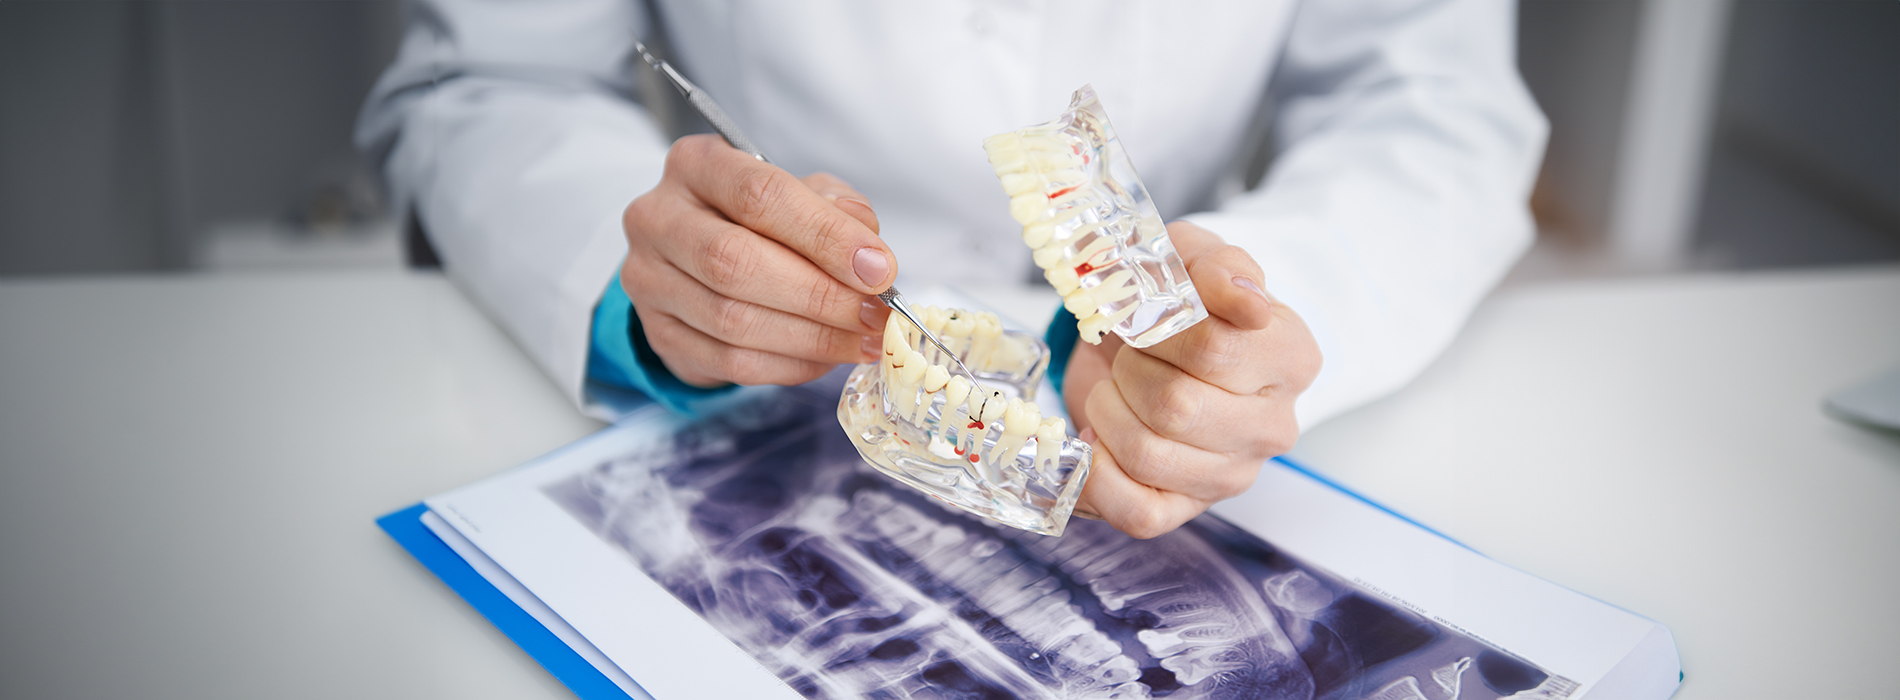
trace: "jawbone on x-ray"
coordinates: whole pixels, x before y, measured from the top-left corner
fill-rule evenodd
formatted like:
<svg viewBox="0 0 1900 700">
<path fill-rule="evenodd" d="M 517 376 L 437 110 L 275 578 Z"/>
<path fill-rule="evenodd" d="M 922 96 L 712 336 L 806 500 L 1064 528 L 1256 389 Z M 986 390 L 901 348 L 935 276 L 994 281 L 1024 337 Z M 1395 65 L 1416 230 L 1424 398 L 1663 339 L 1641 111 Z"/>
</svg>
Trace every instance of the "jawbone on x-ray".
<svg viewBox="0 0 1900 700">
<path fill-rule="evenodd" d="M 1010 200 L 1010 213 L 1023 227 L 1023 241 L 1034 250 L 1034 260 L 1078 320 L 1079 338 L 1094 345 L 1111 329 L 1133 347 L 1146 347 L 1167 339 L 1206 318 L 1208 314 L 1158 214 L 1092 87 L 1086 84 L 1075 92 L 1069 109 L 1053 121 L 990 137 L 982 145 Z"/>
<path fill-rule="evenodd" d="M 846 381 L 837 410 L 839 422 L 864 459 L 886 475 L 955 506 L 1010 526 L 1051 536 L 1062 535 L 1088 473 L 1091 453 L 1088 443 L 1068 437 L 1064 419 L 1041 416 L 1034 397 L 1048 364 L 1049 350 L 1030 334 L 1004 330 L 996 315 L 925 306 L 917 310 L 920 321 L 947 346 L 939 349 L 902 315 L 891 313 L 884 334 L 881 361 L 859 366 Z M 955 353 L 981 383 L 951 372 L 955 364 L 944 351 Z"/>
<path fill-rule="evenodd" d="M 1209 514 L 1153 540 L 1134 540 L 1097 521 L 1077 521 L 1059 538 L 991 525 L 872 472 L 823 416 L 824 394 L 797 387 L 696 424 L 544 488 L 544 493 L 796 691 L 810 698 L 1221 698 L 1423 700 L 1562 699 L 1578 685 L 1458 631 L 1392 604 L 1369 589 L 1308 564 Z"/>
</svg>

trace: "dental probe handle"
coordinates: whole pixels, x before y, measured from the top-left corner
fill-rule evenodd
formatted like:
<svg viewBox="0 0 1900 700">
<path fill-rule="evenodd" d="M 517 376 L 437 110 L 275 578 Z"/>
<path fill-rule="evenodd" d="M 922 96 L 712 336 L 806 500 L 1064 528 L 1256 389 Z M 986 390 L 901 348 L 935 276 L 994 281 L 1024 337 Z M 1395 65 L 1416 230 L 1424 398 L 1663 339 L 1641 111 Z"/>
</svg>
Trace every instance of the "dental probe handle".
<svg viewBox="0 0 1900 700">
<path fill-rule="evenodd" d="M 886 305 L 906 318 L 920 331 L 921 335 L 937 347 L 952 360 L 968 379 L 978 386 L 983 385 L 957 356 L 942 342 L 913 314 L 897 289 L 893 285 L 884 292 L 877 295 Z"/>
<path fill-rule="evenodd" d="M 687 100 L 690 105 L 726 140 L 735 148 L 748 154 L 760 161 L 770 163 L 769 159 L 751 142 L 731 119 L 710 96 L 687 79 L 666 62 L 653 55 L 637 38 L 633 43 L 635 49 L 643 59 L 669 81 Z"/>
</svg>

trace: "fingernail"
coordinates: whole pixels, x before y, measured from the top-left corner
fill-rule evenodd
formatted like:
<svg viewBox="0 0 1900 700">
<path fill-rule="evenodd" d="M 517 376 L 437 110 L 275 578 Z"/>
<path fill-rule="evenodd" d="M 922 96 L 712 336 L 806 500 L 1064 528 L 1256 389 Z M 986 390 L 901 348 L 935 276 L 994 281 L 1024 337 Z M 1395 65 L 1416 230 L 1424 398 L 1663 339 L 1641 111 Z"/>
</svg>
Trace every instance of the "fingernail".
<svg viewBox="0 0 1900 700">
<path fill-rule="evenodd" d="M 854 255 L 853 265 L 854 271 L 864 284 L 874 288 L 882 285 L 890 274 L 892 264 L 883 252 L 875 248 L 866 247 L 858 250 Z"/>
<path fill-rule="evenodd" d="M 1234 285 L 1251 292 L 1265 299 L 1270 299 L 1259 286 L 1246 277 L 1237 276 L 1232 279 Z"/>
<path fill-rule="evenodd" d="M 1105 519 L 1100 516 L 1090 512 L 1078 508 L 1072 511 L 1073 515 L 1084 518 L 1085 519 L 1097 521 L 1105 521 Z"/>
<path fill-rule="evenodd" d="M 1095 442 L 1096 434 L 1092 427 L 1085 428 L 1078 434 L 1078 438 L 1084 442 L 1094 444 Z"/>
<path fill-rule="evenodd" d="M 860 319 L 869 329 L 880 330 L 885 326 L 890 309 L 882 303 L 877 301 L 867 300 L 861 304 Z M 882 350 L 881 345 L 877 348 Z"/>
<path fill-rule="evenodd" d="M 882 352 L 882 345 L 878 338 L 871 336 L 862 337 L 861 348 L 864 363 L 875 362 L 879 359 L 878 355 Z"/>
</svg>

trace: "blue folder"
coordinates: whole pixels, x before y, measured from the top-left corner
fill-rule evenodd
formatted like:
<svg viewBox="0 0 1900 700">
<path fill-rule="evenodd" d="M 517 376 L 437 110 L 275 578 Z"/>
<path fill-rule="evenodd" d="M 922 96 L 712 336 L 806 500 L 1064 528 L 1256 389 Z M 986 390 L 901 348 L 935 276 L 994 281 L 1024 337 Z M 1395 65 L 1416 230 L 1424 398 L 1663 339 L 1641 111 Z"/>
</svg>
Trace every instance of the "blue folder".
<svg viewBox="0 0 1900 700">
<path fill-rule="evenodd" d="M 629 696 L 585 659 L 490 583 L 422 523 L 421 518 L 428 509 L 423 503 L 417 504 L 378 518 L 379 526 L 419 561 L 583 700 L 632 700 Z"/>
<path fill-rule="evenodd" d="M 632 700 L 629 695 L 533 617 L 490 583 L 422 523 L 421 518 L 428 509 L 424 503 L 417 504 L 378 518 L 378 525 L 419 561 L 583 700 Z M 1404 521 L 1461 546 L 1458 542 L 1285 458 L 1275 458 L 1278 462 L 1318 482 Z"/>
</svg>

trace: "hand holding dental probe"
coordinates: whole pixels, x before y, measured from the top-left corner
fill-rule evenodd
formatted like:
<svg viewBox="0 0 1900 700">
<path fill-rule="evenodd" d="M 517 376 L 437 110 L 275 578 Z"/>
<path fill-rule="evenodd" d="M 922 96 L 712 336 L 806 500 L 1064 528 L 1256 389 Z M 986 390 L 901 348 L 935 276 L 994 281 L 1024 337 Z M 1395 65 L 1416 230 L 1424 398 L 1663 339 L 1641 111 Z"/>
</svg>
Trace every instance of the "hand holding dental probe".
<svg viewBox="0 0 1900 700">
<path fill-rule="evenodd" d="M 872 296 L 887 288 L 896 275 L 895 258 L 878 237 L 878 219 L 865 197 L 840 179 L 822 172 L 799 179 L 770 164 L 705 94 L 636 42 L 636 49 L 698 108 L 735 148 L 708 134 L 683 137 L 669 150 L 661 182 L 626 206 L 622 221 L 629 248 L 620 276 L 651 349 L 676 378 L 703 388 L 727 384 L 798 384 L 821 376 L 838 364 L 878 361 L 888 309 Z"/>
<path fill-rule="evenodd" d="M 1319 372 L 1321 360 L 1317 344 L 1301 317 L 1260 290 L 1264 274 L 1249 254 L 1190 222 L 1170 223 L 1169 233 L 1211 317 L 1165 341 L 1141 350 L 1124 345 L 1111 333 L 1100 346 L 1077 343 L 1064 378 L 1064 399 L 1082 438 L 1094 445 L 1094 461 L 1076 512 L 1097 517 L 1134 536 L 1147 539 L 1173 530 L 1216 502 L 1239 495 L 1251 486 L 1265 460 L 1291 450 L 1299 434 L 1293 403 Z"/>
<path fill-rule="evenodd" d="M 653 55 L 637 38 L 633 43 L 636 51 L 645 61 L 669 81 L 729 144 L 763 162 L 772 162 L 744 134 L 716 102 L 667 63 Z M 891 309 L 898 312 L 911 322 L 925 338 L 953 360 L 968 379 L 975 383 L 980 383 L 959 358 L 911 312 L 899 291 L 893 285 L 875 296 Z"/>
</svg>

